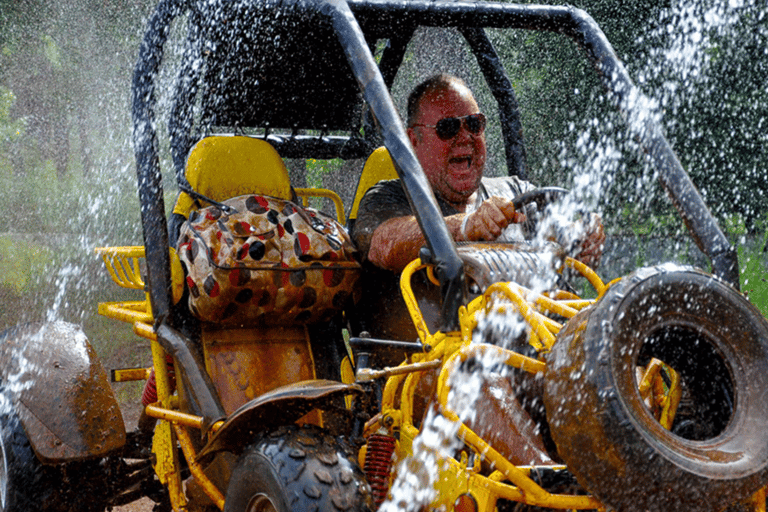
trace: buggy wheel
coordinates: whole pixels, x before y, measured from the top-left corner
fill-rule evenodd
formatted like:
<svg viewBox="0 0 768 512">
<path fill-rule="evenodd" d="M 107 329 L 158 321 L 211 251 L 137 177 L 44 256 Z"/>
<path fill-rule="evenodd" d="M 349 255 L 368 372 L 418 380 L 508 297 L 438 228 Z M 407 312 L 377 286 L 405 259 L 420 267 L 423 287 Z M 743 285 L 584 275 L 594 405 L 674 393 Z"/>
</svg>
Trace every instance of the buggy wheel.
<svg viewBox="0 0 768 512">
<path fill-rule="evenodd" d="M 286 512 L 311 510 L 360 512 L 373 510 L 370 490 L 351 450 L 324 430 L 310 426 L 287 426 L 260 437 L 244 451 L 233 471 L 227 491 L 224 512 Z"/>
<path fill-rule="evenodd" d="M 32 510 L 64 510 L 59 507 L 54 476 L 50 470 L 42 465 L 34 454 L 27 436 L 11 402 L 7 400 L 0 400 L 0 406 L 4 410 L 0 414 L 0 512 L 26 512 Z"/>
<path fill-rule="evenodd" d="M 768 480 L 768 437 L 763 434 L 768 420 L 768 404 L 764 399 L 768 384 L 768 324 L 757 310 L 733 288 L 702 272 L 691 269 L 667 266 L 640 270 L 612 286 L 596 305 L 576 315 L 561 331 L 549 357 L 545 399 L 548 422 L 560 455 L 581 483 L 607 505 L 623 512 L 652 510 L 717 511 L 752 494 Z M 646 365 L 651 357 L 660 359 L 679 372 L 683 397 L 671 430 L 665 430 L 642 401 L 635 376 L 636 367 Z"/>
<path fill-rule="evenodd" d="M 106 500 L 104 493 L 108 488 L 105 482 L 100 479 L 105 476 L 99 460 L 93 460 L 55 465 L 46 465 L 41 463 L 33 451 L 30 441 L 12 403 L 5 395 L 0 393 L 0 512 L 26 512 L 35 510 L 50 512 L 100 512 L 106 510 Z"/>
</svg>

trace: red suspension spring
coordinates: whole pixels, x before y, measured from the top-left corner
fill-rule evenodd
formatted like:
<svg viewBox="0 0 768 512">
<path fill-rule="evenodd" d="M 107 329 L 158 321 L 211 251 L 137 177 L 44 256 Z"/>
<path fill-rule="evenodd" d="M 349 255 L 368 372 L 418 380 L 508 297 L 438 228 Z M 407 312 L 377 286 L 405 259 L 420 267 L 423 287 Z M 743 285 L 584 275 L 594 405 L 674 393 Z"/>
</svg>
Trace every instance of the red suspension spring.
<svg viewBox="0 0 768 512">
<path fill-rule="evenodd" d="M 385 500 L 389 490 L 389 476 L 392 464 L 392 455 L 394 451 L 396 442 L 394 437 L 385 435 L 373 434 L 368 438 L 367 449 L 365 458 L 364 471 L 372 491 L 374 502 L 377 509 Z"/>
<path fill-rule="evenodd" d="M 154 370 L 153 368 L 145 385 L 142 395 L 142 405 L 146 406 L 158 401 L 156 379 Z M 172 356 L 166 355 L 166 362 L 171 389 L 175 389 L 175 373 Z"/>
</svg>

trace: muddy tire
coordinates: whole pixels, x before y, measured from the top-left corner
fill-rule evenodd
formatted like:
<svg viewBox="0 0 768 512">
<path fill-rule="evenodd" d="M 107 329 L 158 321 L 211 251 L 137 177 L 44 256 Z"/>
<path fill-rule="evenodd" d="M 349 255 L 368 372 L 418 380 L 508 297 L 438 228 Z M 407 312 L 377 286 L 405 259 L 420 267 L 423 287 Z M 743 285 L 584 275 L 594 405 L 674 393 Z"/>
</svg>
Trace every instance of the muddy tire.
<svg viewBox="0 0 768 512">
<path fill-rule="evenodd" d="M 56 479 L 52 472 L 41 464 L 34 454 L 27 436 L 10 402 L 3 399 L 0 403 L 3 410 L 0 414 L 0 512 L 25 512 L 33 510 L 62 510 L 57 506 Z"/>
<path fill-rule="evenodd" d="M 768 419 L 768 371 L 768 325 L 760 313 L 733 288 L 698 270 L 666 266 L 638 270 L 609 289 L 601 300 L 569 321 L 560 333 L 549 358 L 544 401 L 551 432 L 560 454 L 581 484 L 608 506 L 624 512 L 655 510 L 695 511 L 717 511 L 752 494 L 768 480 L 768 436 L 764 435 Z M 651 356 L 661 359 L 680 373 L 684 395 L 671 431 L 663 429 L 641 401 L 635 378 L 635 366 L 644 365 Z"/>
<path fill-rule="evenodd" d="M 309 426 L 301 427 L 292 426 L 281 428 L 256 440 L 241 456 L 232 474 L 226 496 L 224 512 L 283 512 L 320 510 L 326 512 L 338 511 L 361 512 L 373 510 L 370 490 L 351 450 L 334 437 L 319 428 Z"/>
<path fill-rule="evenodd" d="M 11 400 L 7 399 L 5 394 L 0 393 L 0 512 L 25 512 L 34 511 L 57 512 L 103 512 L 106 508 L 108 487 L 100 460 L 90 460 L 57 465 L 46 465 L 41 463 L 33 451 L 31 444 Z"/>
</svg>

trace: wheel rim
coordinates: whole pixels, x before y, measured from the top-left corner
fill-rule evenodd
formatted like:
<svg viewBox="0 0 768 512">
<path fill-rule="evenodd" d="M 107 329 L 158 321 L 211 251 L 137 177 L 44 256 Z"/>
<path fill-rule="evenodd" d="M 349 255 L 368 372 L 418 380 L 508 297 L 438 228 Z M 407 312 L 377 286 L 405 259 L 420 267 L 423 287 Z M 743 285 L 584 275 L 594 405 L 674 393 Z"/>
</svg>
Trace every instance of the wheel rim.
<svg viewBox="0 0 768 512">
<path fill-rule="evenodd" d="M 245 511 L 246 512 L 277 512 L 277 508 L 269 497 L 263 494 L 259 494 L 251 498 Z"/>
<path fill-rule="evenodd" d="M 715 438 L 726 430 L 733 416 L 736 399 L 731 373 L 722 354 L 717 350 L 716 345 L 707 335 L 691 326 L 663 326 L 649 336 L 642 347 L 639 364 L 643 364 L 648 356 L 655 356 L 669 364 L 680 373 L 683 396 L 672 430 L 674 434 L 689 441 L 705 441 Z"/>
</svg>

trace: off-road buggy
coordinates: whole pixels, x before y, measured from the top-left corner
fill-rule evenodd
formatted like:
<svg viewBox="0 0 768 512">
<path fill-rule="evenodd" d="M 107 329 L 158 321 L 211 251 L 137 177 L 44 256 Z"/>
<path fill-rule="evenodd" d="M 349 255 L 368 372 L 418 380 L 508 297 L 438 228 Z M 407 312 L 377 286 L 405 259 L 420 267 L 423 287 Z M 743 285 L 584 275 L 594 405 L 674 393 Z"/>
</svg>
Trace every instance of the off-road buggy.
<svg viewBox="0 0 768 512">
<path fill-rule="evenodd" d="M 3 399 L 0 502 L 3 510 L 101 510 L 149 495 L 161 510 L 374 510 L 390 495 L 396 508 L 427 510 L 519 510 L 524 507 L 637 511 L 721 510 L 729 506 L 765 511 L 764 486 L 768 480 L 767 323 L 739 292 L 737 256 L 703 203 L 651 116 L 641 115 L 636 89 L 594 20 L 580 9 L 494 3 L 286 0 L 164 0 L 149 20 L 133 82 L 134 135 L 144 246 L 98 248 L 114 281 L 144 296 L 98 306 L 102 314 L 132 324 L 135 334 L 151 342 L 152 367 L 112 371 L 112 381 L 145 380 L 144 411 L 136 430 L 127 433 L 106 372 L 80 328 L 62 323 L 26 325 L 4 333 L 2 348 Z M 581 45 L 617 105 L 633 122 L 633 130 L 701 250 L 711 259 L 714 275 L 674 264 L 642 269 L 606 285 L 594 271 L 550 245 L 453 243 L 388 92 L 412 37 L 421 26 L 454 27 L 463 35 L 496 101 L 509 174 L 525 175 L 524 149 L 514 91 L 486 30 L 496 28 L 558 32 Z M 357 280 L 362 270 L 342 224 L 354 220 L 360 196 L 372 182 L 399 176 L 428 242 L 421 256 L 404 270 L 400 288 L 416 334 L 412 339 L 379 339 L 367 330 L 356 305 L 361 293 Z M 156 122 L 158 74 L 174 20 L 186 15 L 188 37 L 180 62 L 168 126 L 174 173 L 180 191 L 169 216 L 163 184 Z M 347 211 L 334 191 L 291 186 L 286 159 L 367 159 L 353 204 Z M 527 465 L 511 460 L 509 397 L 514 397 L 539 424 L 550 456 L 562 465 Z M 561 286 L 534 287 L 530 274 L 582 274 L 595 289 L 594 299 L 583 299 Z M 480 376 L 472 416 L 456 410 L 457 375 Z M 437 328 L 427 320 L 425 302 L 412 282 L 419 275 L 436 284 Z M 418 437 L 441 419 L 453 426 L 442 451 Z M 330 198 L 337 208 L 331 217 L 308 206 L 311 196 Z M 543 207 L 558 191 L 544 190 L 517 201 Z M 372 313 L 399 322 L 386 308 Z"/>
</svg>

